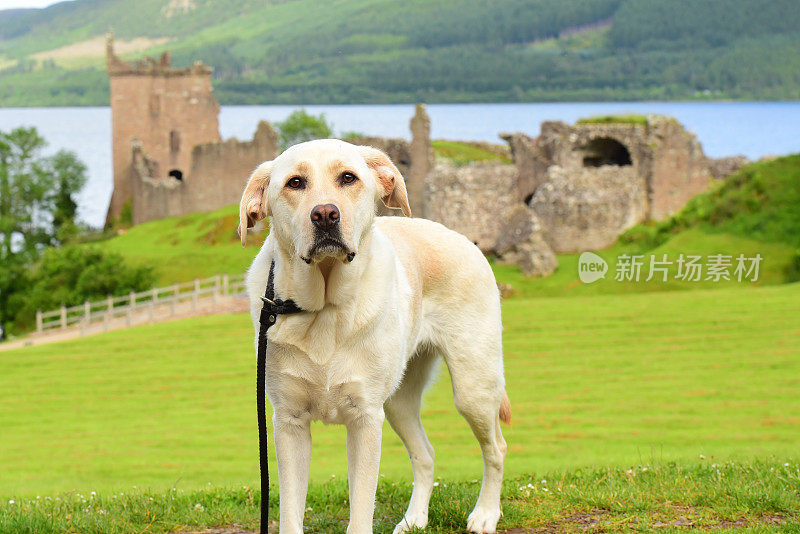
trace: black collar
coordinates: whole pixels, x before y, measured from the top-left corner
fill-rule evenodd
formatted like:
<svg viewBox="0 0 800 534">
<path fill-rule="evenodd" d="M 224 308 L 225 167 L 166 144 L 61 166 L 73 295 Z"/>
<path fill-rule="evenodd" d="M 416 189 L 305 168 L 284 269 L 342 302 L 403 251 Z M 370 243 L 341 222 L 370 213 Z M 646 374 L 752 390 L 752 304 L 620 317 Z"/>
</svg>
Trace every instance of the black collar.
<svg viewBox="0 0 800 534">
<path fill-rule="evenodd" d="M 292 299 L 282 300 L 275 297 L 274 278 L 274 271 L 275 263 L 273 259 L 271 263 L 268 278 L 265 294 L 262 298 L 263 304 L 260 317 L 260 335 L 265 336 L 268 329 L 276 323 L 277 315 L 298 313 L 306 311 L 300 308 Z"/>
</svg>

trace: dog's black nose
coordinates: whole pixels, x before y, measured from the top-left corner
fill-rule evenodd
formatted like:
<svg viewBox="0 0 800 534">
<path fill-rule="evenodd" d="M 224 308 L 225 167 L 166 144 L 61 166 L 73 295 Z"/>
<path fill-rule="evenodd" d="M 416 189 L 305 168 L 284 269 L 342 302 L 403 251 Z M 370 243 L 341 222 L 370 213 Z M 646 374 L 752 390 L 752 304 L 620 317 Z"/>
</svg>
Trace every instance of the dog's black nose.
<svg viewBox="0 0 800 534">
<path fill-rule="evenodd" d="M 338 207 L 333 204 L 325 204 L 323 205 L 317 205 L 312 209 L 310 217 L 313 224 L 318 228 L 324 230 L 330 230 L 338 224 L 340 219 L 340 213 Z"/>
</svg>

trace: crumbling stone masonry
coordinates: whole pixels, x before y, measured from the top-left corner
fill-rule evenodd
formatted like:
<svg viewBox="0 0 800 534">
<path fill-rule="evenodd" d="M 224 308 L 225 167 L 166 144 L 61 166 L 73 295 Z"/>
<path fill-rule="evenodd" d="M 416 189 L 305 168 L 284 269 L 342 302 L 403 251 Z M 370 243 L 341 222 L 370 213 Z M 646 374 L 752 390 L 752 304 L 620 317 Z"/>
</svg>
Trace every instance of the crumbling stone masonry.
<svg viewBox="0 0 800 534">
<path fill-rule="evenodd" d="M 503 138 L 509 142 L 520 177 L 516 191 L 517 198 L 531 207 L 548 230 L 548 241 L 555 252 L 575 252 L 601 249 L 611 245 L 624 230 L 644 220 L 659 220 L 675 213 L 692 197 L 707 188 L 712 179 L 709 163 L 695 137 L 674 120 L 666 117 L 648 117 L 646 124 L 618 123 L 595 123 L 568 125 L 561 122 L 546 122 L 542 124 L 540 137 L 534 139 L 522 134 L 503 134 Z"/>
<path fill-rule="evenodd" d="M 111 98 L 114 187 L 107 220 L 111 221 L 119 217 L 125 205 L 131 203 L 134 224 L 195 211 L 206 211 L 237 202 L 249 175 L 260 162 L 274 158 L 278 151 L 277 135 L 267 123 L 260 124 L 252 141 L 241 142 L 234 139 L 221 142 L 218 126 L 219 107 L 211 86 L 211 68 L 199 62 L 187 68 L 171 68 L 170 52 L 165 52 L 158 60 L 146 57 L 134 63 L 123 61 L 114 53 L 113 37 L 110 33 L 107 38 L 107 70 L 110 78 Z"/>
</svg>

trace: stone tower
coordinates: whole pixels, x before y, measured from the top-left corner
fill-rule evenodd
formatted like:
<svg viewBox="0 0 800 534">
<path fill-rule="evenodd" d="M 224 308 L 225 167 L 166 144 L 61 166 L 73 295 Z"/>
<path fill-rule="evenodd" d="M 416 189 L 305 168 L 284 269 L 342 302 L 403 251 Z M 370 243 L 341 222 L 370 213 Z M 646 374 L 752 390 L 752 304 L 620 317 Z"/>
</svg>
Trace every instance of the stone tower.
<svg viewBox="0 0 800 534">
<path fill-rule="evenodd" d="M 182 181 L 190 170 L 193 146 L 220 142 L 218 123 L 219 106 L 211 85 L 211 68 L 198 62 L 187 68 L 171 68 L 170 52 L 165 52 L 158 60 L 148 57 L 135 62 L 122 61 L 114 52 L 113 34 L 109 33 L 106 41 L 107 70 L 110 80 L 114 188 L 108 212 L 107 222 L 118 218 L 124 206 L 132 201 L 132 149 L 134 142 L 155 162 L 150 170 L 152 177 Z"/>
</svg>

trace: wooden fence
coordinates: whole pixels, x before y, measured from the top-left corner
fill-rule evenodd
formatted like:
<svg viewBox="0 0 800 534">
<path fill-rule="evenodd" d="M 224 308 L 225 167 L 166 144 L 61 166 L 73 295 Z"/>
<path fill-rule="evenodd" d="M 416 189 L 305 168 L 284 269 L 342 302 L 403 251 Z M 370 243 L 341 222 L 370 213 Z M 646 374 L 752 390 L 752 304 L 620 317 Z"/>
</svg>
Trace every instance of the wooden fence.
<svg viewBox="0 0 800 534">
<path fill-rule="evenodd" d="M 203 298 L 211 298 L 214 305 L 219 298 L 246 294 L 244 274 L 232 276 L 219 274 L 212 277 L 139 292 L 131 292 L 127 295 L 115 297 L 109 296 L 102 300 L 92 302 L 86 301 L 81 305 L 67 307 L 63 305 L 58 309 L 45 312 L 37 309 L 36 318 L 36 331 L 40 333 L 52 329 L 65 329 L 71 326 L 87 327 L 91 324 L 102 322 L 108 325 L 112 320 L 125 317 L 130 327 L 134 314 L 147 314 L 151 322 L 157 310 L 167 309 L 174 316 L 177 307 L 187 308 L 191 311 L 197 311 L 199 302 Z"/>
</svg>

